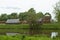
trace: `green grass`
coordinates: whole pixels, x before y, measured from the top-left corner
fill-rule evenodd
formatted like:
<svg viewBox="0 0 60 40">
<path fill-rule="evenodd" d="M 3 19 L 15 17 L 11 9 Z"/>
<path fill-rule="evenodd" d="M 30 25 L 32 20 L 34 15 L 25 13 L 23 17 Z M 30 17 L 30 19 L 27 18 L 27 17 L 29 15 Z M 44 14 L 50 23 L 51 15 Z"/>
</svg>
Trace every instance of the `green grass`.
<svg viewBox="0 0 60 40">
<path fill-rule="evenodd" d="M 30 26 L 27 24 L 0 24 L 0 28 L 28 28 Z"/>
<path fill-rule="evenodd" d="M 29 25 L 27 24 L 0 24 L 0 33 L 13 32 L 20 32 L 21 33 L 25 32 L 29 32 L 29 29 L 20 29 L 23 28 L 29 28 Z M 50 33 L 54 31 L 55 31 L 60 33 L 60 23 L 51 23 L 47 24 L 43 24 L 41 27 L 41 30 L 40 30 L 43 34 L 43 32 Z M 49 29 L 52 28 L 51 30 Z M 42 30 L 42 28 L 43 28 L 43 29 Z M 54 29 L 55 29 L 56 30 L 54 30 Z"/>
<path fill-rule="evenodd" d="M 25 35 L 25 38 L 23 39 L 22 36 L 22 35 L 11 36 L 1 35 L 0 36 L 0 40 L 20 40 L 24 39 L 22 40 L 52 40 L 54 39 L 51 39 L 51 38 L 44 35 L 44 36 L 41 35 L 37 36 L 33 36 Z M 56 37 L 54 40 L 60 40 L 60 37 Z"/>
<path fill-rule="evenodd" d="M 0 24 L 0 28 L 29 28 L 29 25 L 27 24 Z M 40 27 L 43 28 L 60 28 L 60 23 L 52 23 L 48 24 L 44 24 Z"/>
<path fill-rule="evenodd" d="M 25 40 L 60 40 L 60 37 L 54 38 L 56 39 L 51 39 L 50 37 L 50 33 L 54 31 L 59 32 L 60 34 L 60 23 L 52 23 L 54 24 L 50 23 L 52 24 L 44 24 L 40 27 L 43 28 L 45 28 L 40 30 L 43 34 L 42 36 L 42 34 L 30 36 L 31 35 L 24 35 L 27 36 L 23 39 Z M 29 25 L 27 24 L 0 24 L 0 33 L 13 32 L 21 32 L 19 33 L 28 32 L 30 31 L 27 29 L 20 29 L 23 28 L 29 28 Z M 1 35 L 0 36 L 0 40 L 21 40 L 22 39 L 22 35 L 11 36 Z M 44 35 L 44 32 L 49 34 L 45 35 L 47 34 Z M 52 30 L 48 30 L 51 28 L 53 28 Z M 56 30 L 53 29 L 57 28 Z M 47 35 L 48 35 L 48 36 L 47 37 Z"/>
<path fill-rule="evenodd" d="M 25 31 L 26 32 L 30 30 L 28 30 L 24 29 L 26 30 L 20 28 L 28 28 L 30 26 L 27 24 L 0 24 L 0 33 L 12 32 L 18 32 L 23 33 Z"/>
<path fill-rule="evenodd" d="M 51 23 L 49 24 L 43 24 L 42 28 L 60 28 L 60 23 Z"/>
</svg>

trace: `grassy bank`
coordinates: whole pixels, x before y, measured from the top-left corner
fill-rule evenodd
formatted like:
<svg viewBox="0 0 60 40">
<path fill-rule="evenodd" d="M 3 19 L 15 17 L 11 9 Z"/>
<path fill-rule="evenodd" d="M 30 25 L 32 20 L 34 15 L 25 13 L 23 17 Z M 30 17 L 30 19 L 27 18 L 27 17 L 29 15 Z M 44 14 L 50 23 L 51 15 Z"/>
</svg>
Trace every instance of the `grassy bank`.
<svg viewBox="0 0 60 40">
<path fill-rule="evenodd" d="M 54 39 L 52 39 L 51 38 L 44 35 L 34 36 L 30 36 L 26 35 L 23 39 L 23 36 L 22 35 L 10 36 L 3 35 L 2 37 L 0 34 L 0 40 L 52 40 Z M 55 38 L 54 40 L 60 40 L 60 37 Z"/>
<path fill-rule="evenodd" d="M 30 31 L 22 28 L 28 28 L 30 26 L 27 24 L 0 24 L 0 33 L 12 32 L 17 32 L 24 33 L 22 32 L 27 32 Z"/>
<path fill-rule="evenodd" d="M 1 29 L 6 28 L 29 28 L 29 25 L 27 24 L 0 24 L 0 29 L 3 28 Z M 43 28 L 60 28 L 60 24 L 58 23 L 51 23 L 49 24 L 44 24 L 40 27 Z"/>
<path fill-rule="evenodd" d="M 29 32 L 29 28 L 28 30 L 29 26 L 28 24 L 0 24 L 0 33 L 13 32 L 18 32 L 22 33 L 25 32 Z M 59 32 L 60 34 L 60 24 L 58 23 L 53 23 L 49 24 L 43 24 L 41 27 L 41 28 L 40 32 L 45 33 L 43 32 L 50 33 L 54 31 Z"/>
</svg>

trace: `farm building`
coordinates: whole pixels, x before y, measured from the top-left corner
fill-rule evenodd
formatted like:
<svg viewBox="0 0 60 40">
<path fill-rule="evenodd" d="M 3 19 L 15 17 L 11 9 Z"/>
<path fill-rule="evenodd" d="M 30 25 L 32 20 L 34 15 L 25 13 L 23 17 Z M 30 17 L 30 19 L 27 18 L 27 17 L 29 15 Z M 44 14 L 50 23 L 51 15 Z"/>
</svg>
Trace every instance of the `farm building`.
<svg viewBox="0 0 60 40">
<path fill-rule="evenodd" d="M 8 24 L 16 24 L 20 23 L 19 19 L 9 19 L 5 22 Z"/>
<path fill-rule="evenodd" d="M 44 17 L 39 19 L 38 22 L 41 23 L 50 23 L 51 21 L 51 20 L 50 16 L 44 16 Z"/>
<path fill-rule="evenodd" d="M 48 14 L 44 16 L 43 19 L 43 23 L 50 23 L 51 21 L 51 15 L 48 15 Z"/>
</svg>

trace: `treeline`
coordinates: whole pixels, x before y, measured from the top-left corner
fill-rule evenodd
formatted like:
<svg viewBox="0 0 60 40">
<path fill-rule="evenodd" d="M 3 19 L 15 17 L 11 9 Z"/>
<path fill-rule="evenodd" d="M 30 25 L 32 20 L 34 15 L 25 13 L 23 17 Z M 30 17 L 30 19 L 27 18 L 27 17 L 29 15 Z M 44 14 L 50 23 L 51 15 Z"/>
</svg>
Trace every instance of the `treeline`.
<svg viewBox="0 0 60 40">
<path fill-rule="evenodd" d="M 36 19 L 39 19 L 45 17 L 43 16 L 47 14 L 50 15 L 47 11 L 44 15 L 42 12 L 35 13 L 37 12 L 33 9 L 35 8 L 31 8 L 26 12 L 22 12 L 18 14 L 17 13 L 13 13 L 6 15 L 8 14 L 1 14 L 0 17 L 0 21 L 6 21 L 8 19 L 20 19 L 20 21 L 34 19 L 32 20 Z"/>
</svg>

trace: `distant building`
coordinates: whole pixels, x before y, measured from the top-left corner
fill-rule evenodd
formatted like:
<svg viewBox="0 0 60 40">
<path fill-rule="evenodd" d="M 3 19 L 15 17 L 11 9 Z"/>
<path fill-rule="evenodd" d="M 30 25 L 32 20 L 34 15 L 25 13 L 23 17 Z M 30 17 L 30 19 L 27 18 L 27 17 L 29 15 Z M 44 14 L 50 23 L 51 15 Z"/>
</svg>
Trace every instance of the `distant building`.
<svg viewBox="0 0 60 40">
<path fill-rule="evenodd" d="M 51 21 L 51 16 L 47 14 L 47 16 L 46 14 L 43 18 L 43 23 L 50 23 Z"/>
<path fill-rule="evenodd" d="M 45 15 L 43 15 L 45 16 L 37 20 L 39 23 L 50 23 L 51 21 L 51 15 L 47 15 L 49 14 Z"/>
<path fill-rule="evenodd" d="M 19 19 L 9 19 L 5 22 L 8 24 L 16 24 L 20 23 Z"/>
</svg>

